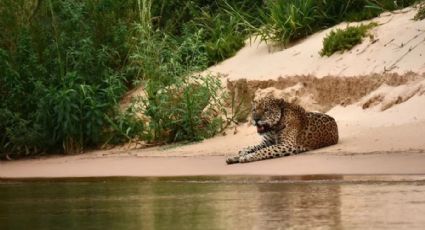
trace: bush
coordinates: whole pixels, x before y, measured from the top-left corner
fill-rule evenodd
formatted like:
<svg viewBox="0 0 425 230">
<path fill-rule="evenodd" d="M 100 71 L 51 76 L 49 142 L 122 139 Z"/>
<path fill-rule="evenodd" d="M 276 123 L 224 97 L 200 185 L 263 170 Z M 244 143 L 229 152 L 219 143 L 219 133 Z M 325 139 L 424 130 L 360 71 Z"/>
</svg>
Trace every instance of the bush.
<svg viewBox="0 0 425 230">
<path fill-rule="evenodd" d="M 159 87 L 155 81 L 148 81 L 147 86 L 147 97 L 138 98 L 143 105 L 141 109 L 144 115 L 148 117 L 149 121 L 147 126 L 145 139 L 154 143 L 164 143 L 187 140 L 192 141 L 196 141 L 213 136 L 222 129 L 224 121 L 220 116 L 222 113 L 221 95 L 218 94 L 221 83 L 216 78 L 207 76 L 208 77 L 199 77 L 195 78 L 191 77 L 184 78 L 167 87 Z"/>
<path fill-rule="evenodd" d="M 349 50 L 356 45 L 361 43 L 364 37 L 366 36 L 369 29 L 378 25 L 375 23 L 371 23 L 367 25 L 354 26 L 350 26 L 344 29 L 339 29 L 333 30 L 324 38 L 323 43 L 323 47 L 320 53 L 321 56 L 331 56 L 334 52 L 340 51 Z"/>
</svg>

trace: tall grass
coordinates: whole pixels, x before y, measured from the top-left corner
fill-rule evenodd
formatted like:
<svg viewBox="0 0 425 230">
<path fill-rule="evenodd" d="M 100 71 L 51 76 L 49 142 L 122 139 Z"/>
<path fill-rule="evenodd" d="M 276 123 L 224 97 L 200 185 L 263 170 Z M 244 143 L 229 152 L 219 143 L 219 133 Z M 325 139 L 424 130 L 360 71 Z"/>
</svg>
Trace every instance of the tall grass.
<svg viewBox="0 0 425 230">
<path fill-rule="evenodd" d="M 217 0 L 215 3 L 207 7 L 200 5 L 191 6 L 194 18 L 183 25 L 182 33 L 186 34 L 201 33 L 203 42 L 204 42 L 208 60 L 208 65 L 215 64 L 227 58 L 232 56 L 244 45 L 245 41 L 250 34 L 250 30 L 246 28 L 243 18 L 255 26 L 260 26 L 260 22 L 256 17 L 263 5 L 262 0 L 245 0 L 241 1 L 233 0 Z M 234 14 L 230 13 L 231 10 L 238 12 L 239 15 L 243 15 L 244 18 Z"/>
<path fill-rule="evenodd" d="M 305 37 L 320 30 L 327 28 L 343 21 L 359 21 L 369 19 L 375 17 L 381 13 L 388 10 L 393 10 L 405 7 L 414 3 L 416 0 L 399 0 L 395 1 L 391 0 L 356 0 L 342 1 L 336 0 L 332 1 L 324 0 L 295 0 L 285 1 L 278 0 L 274 1 L 268 1 L 262 15 L 263 27 L 254 28 L 253 32 L 257 34 L 263 41 L 271 41 L 285 45 L 291 42 Z"/>
</svg>

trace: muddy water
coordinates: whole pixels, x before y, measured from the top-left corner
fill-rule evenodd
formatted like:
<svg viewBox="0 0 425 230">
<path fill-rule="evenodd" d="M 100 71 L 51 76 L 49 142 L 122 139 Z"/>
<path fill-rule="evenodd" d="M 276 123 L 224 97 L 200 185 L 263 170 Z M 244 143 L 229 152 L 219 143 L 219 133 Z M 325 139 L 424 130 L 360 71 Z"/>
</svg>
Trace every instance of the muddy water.
<svg viewBox="0 0 425 230">
<path fill-rule="evenodd" d="M 124 178 L 53 181 L 46 180 L 38 181 L 0 181 L 0 229 L 188 229 L 316 229 L 425 229 L 425 178 L 416 176 L 405 177 L 309 177 L 288 178 L 278 177 L 203 177 L 175 178 Z"/>
</svg>

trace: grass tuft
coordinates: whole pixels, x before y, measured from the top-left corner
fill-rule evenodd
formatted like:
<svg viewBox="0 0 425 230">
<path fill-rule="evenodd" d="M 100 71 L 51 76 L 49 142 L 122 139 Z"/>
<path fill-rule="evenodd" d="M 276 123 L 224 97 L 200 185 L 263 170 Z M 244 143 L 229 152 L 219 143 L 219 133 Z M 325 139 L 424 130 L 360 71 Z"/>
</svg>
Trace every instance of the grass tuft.
<svg viewBox="0 0 425 230">
<path fill-rule="evenodd" d="M 330 56 L 336 52 L 340 51 L 343 52 L 346 50 L 349 50 L 356 45 L 361 43 L 364 37 L 368 36 L 368 30 L 376 26 L 376 23 L 370 23 L 366 25 L 354 26 L 349 26 L 344 29 L 340 29 L 332 30 L 323 40 L 323 47 L 319 54 L 322 56 Z"/>
</svg>

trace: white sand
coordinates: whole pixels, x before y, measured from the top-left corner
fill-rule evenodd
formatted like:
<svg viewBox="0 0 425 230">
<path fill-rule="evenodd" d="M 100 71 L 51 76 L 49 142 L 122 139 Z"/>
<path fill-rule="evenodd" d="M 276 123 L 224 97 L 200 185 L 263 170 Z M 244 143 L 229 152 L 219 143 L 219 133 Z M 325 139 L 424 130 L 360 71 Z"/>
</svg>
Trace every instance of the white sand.
<svg viewBox="0 0 425 230">
<path fill-rule="evenodd" d="M 184 175 L 237 175 L 241 174 L 256 175 L 331 174 L 425 174 L 425 74 L 415 81 L 395 87 L 383 85 L 355 103 L 346 107 L 338 106 L 327 112 L 336 119 L 339 127 L 340 139 L 339 144 L 296 156 L 238 165 L 226 166 L 224 155 L 235 154 L 240 148 L 258 142 L 260 138 L 254 127 L 247 124 L 241 125 L 235 130 L 228 130 L 225 136 L 221 135 L 203 142 L 180 146 L 176 145 L 144 149 L 117 148 L 106 151 L 97 151 L 81 155 L 12 162 L 0 162 L 0 177 L 61 177 L 84 176 L 161 176 Z M 419 74 L 425 73 L 425 32 L 425 20 L 417 22 L 411 20 L 416 11 L 409 8 L 395 14 L 385 14 L 373 21 L 383 24 L 372 31 L 377 42 L 372 43 L 367 39 L 351 51 L 329 57 L 320 57 L 321 41 L 330 29 L 318 33 L 285 50 L 269 53 L 266 44 L 254 43 L 243 48 L 237 55 L 210 69 L 210 71 L 227 75 L 227 79 L 232 80 L 243 78 L 250 80 L 258 80 L 275 79 L 279 77 L 310 74 L 320 78 L 326 75 L 345 77 L 382 73 L 387 70 L 391 72 L 402 73 L 409 71 Z M 306 104 L 312 104 L 312 99 L 307 97 L 299 99 Z M 337 27 L 345 27 L 344 23 Z"/>
<path fill-rule="evenodd" d="M 80 159 L 73 157 L 54 158 L 43 160 L 22 161 L 7 163 L 0 162 L 0 178 L 37 178 L 88 177 L 121 176 L 191 176 L 196 175 L 200 176 L 213 175 L 329 175 L 333 174 L 346 175 L 381 175 L 385 174 L 398 175 L 425 174 L 425 155 L 418 153 L 368 154 L 370 155 L 341 156 L 307 153 L 302 155 L 250 163 L 227 166 L 224 162 L 223 157 L 215 156 L 187 157 L 136 157 L 132 156 L 122 157 L 107 157 L 91 159 Z"/>
</svg>

